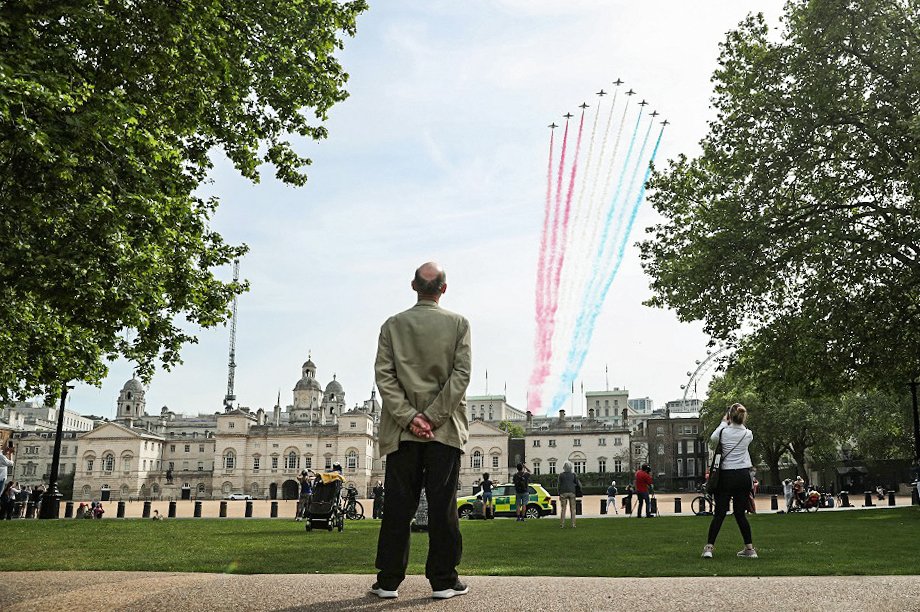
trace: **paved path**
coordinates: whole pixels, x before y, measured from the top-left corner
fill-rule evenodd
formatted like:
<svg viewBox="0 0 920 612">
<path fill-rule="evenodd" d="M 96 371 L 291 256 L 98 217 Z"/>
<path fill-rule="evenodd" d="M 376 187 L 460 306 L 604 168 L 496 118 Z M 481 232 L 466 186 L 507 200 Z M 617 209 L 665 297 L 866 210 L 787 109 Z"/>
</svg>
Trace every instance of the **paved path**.
<svg viewBox="0 0 920 612">
<path fill-rule="evenodd" d="M 381 601 L 367 592 L 373 577 L 369 575 L 245 575 L 120 572 L 0 572 L 0 609 L 7 611 L 61 610 L 196 611 L 255 610 L 352 611 L 395 609 L 480 610 L 518 610 L 514 602 L 526 601 L 526 609 L 542 611 L 659 610 L 772 610 L 812 612 L 817 609 L 848 610 L 920 611 L 920 576 L 846 577 L 680 578 L 559 578 L 533 577 L 469 577 L 470 594 L 445 601 L 433 601 L 425 578 L 412 575 L 400 588 L 400 599 Z"/>
</svg>

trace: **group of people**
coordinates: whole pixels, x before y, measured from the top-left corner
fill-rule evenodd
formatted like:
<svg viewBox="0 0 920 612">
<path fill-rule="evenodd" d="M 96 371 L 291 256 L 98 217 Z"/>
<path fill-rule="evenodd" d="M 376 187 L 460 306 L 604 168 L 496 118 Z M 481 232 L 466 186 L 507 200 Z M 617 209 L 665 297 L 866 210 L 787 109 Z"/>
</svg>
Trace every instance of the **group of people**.
<svg viewBox="0 0 920 612">
<path fill-rule="evenodd" d="M 102 502 L 94 500 L 92 500 L 90 504 L 83 502 L 80 503 L 75 514 L 74 518 L 78 518 L 101 519 L 105 512 Z M 154 512 L 158 515 L 158 510 Z"/>
<path fill-rule="evenodd" d="M 31 486 L 8 480 L 3 486 L 3 490 L 0 494 L 0 520 L 9 520 L 13 518 L 33 518 L 38 516 L 45 489 L 44 485 Z"/>
</svg>

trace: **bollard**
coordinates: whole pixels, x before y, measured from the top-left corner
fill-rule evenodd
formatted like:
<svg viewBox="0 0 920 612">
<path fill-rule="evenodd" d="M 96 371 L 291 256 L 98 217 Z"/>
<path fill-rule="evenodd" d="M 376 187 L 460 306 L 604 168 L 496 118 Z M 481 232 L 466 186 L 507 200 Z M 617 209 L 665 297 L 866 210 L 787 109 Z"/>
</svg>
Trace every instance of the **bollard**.
<svg viewBox="0 0 920 612">
<path fill-rule="evenodd" d="M 841 507 L 847 508 L 852 506 L 849 501 L 849 497 L 848 492 L 844 491 L 840 493 L 841 505 Z"/>
<path fill-rule="evenodd" d="M 73 503 L 72 501 L 68 501 L 65 505 L 65 513 L 64 518 L 72 518 L 73 516 Z"/>
<path fill-rule="evenodd" d="M 607 513 L 607 500 L 605 499 L 601 499 L 600 502 L 600 514 L 602 515 L 606 515 Z"/>
<path fill-rule="evenodd" d="M 674 513 L 679 515 L 682 511 L 682 499 L 679 497 L 675 497 L 674 500 Z"/>
<path fill-rule="evenodd" d="M 651 516 L 658 516 L 658 506 L 656 497 L 652 497 L 649 501 L 649 512 Z"/>
<path fill-rule="evenodd" d="M 865 495 L 865 502 L 864 506 L 867 507 L 874 507 L 874 504 L 872 498 L 872 493 L 870 492 L 866 492 Z"/>
<path fill-rule="evenodd" d="M 888 491 L 888 505 L 891 506 L 896 506 L 895 491 L 891 490 L 893 491 Z"/>
<path fill-rule="evenodd" d="M 201 518 L 202 512 L 202 502 L 196 500 L 194 503 L 194 510 L 193 517 L 196 518 Z"/>
<path fill-rule="evenodd" d="M 125 502 L 123 501 L 119 501 L 117 507 L 117 511 L 116 518 L 125 518 Z"/>
<path fill-rule="evenodd" d="M 552 510 L 552 515 L 557 515 L 557 500 L 553 499 L 551 500 Z"/>
<path fill-rule="evenodd" d="M 222 501 L 220 502 L 219 513 L 219 517 L 222 518 L 226 518 L 227 514 L 227 503 L 226 501 Z"/>
<path fill-rule="evenodd" d="M 151 512 L 151 501 L 147 500 L 149 501 L 145 501 L 143 507 L 142 518 L 150 518 Z"/>
<path fill-rule="evenodd" d="M 576 515 L 578 516 L 582 515 L 582 498 L 576 498 L 575 507 L 576 511 Z"/>
<path fill-rule="evenodd" d="M 625 511 L 626 515 L 631 515 L 632 513 L 632 496 L 627 496 L 625 502 Z"/>
<path fill-rule="evenodd" d="M 778 510 L 778 499 L 777 495 L 772 495 L 771 498 L 771 510 L 775 511 Z"/>
<path fill-rule="evenodd" d="M 273 518 L 277 518 L 278 516 L 278 503 L 277 501 L 273 501 L 271 502 L 270 513 L 270 517 Z"/>
<path fill-rule="evenodd" d="M 911 490 L 911 505 L 920 505 L 920 492 L 916 486 Z"/>
<path fill-rule="evenodd" d="M 176 501 L 174 500 L 169 502 L 168 513 L 168 518 L 175 518 L 176 516 Z"/>
<path fill-rule="evenodd" d="M 251 518 L 253 513 L 253 503 L 250 499 L 245 502 L 245 518 Z"/>
</svg>

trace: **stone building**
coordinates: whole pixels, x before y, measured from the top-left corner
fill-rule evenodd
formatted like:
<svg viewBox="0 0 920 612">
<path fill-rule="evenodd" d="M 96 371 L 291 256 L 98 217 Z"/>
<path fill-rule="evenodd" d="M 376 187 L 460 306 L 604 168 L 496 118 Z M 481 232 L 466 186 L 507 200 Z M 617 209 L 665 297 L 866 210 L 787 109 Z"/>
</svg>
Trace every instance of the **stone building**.
<svg viewBox="0 0 920 612">
<path fill-rule="evenodd" d="M 702 422 L 698 415 L 683 413 L 672 414 L 665 411 L 657 411 L 635 434 L 632 441 L 634 457 L 638 465 L 644 462 L 649 463 L 656 481 L 660 487 L 681 491 L 694 491 L 698 483 L 702 482 L 708 465 L 709 451 L 707 441 L 707 432 L 702 431 Z"/>
<path fill-rule="evenodd" d="M 613 416 L 599 419 L 595 417 L 567 417 L 564 410 L 560 410 L 558 416 L 530 419 L 526 430 L 525 447 L 526 459 L 534 475 L 560 473 L 565 461 L 571 461 L 576 473 L 618 474 L 631 471 L 630 442 L 630 429 L 622 424 L 615 424 Z"/>
</svg>

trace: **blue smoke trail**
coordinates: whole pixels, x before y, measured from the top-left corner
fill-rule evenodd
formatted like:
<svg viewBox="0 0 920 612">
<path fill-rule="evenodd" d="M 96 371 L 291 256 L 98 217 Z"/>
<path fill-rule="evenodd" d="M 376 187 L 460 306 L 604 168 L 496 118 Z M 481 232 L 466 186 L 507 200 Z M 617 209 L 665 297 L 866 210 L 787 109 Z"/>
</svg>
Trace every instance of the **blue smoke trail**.
<svg viewBox="0 0 920 612">
<path fill-rule="evenodd" d="M 641 146 L 617 221 L 613 238 L 620 237 L 612 271 L 605 275 L 601 272 L 593 280 L 590 294 L 586 291 L 567 360 L 567 366 L 561 377 L 558 390 L 547 414 L 555 414 L 566 399 L 567 390 L 577 376 L 586 358 L 595 327 L 596 321 L 614 279 L 622 262 L 629 235 L 633 227 L 651 170 L 651 164 L 657 153 L 663 132 L 662 127 L 655 144 L 645 174 L 639 189 L 637 197 L 631 207 L 626 229 L 620 234 L 620 228 L 625 217 L 627 206 L 625 201 L 632 191 L 649 137 L 652 126 L 650 122 Z M 608 211 L 607 224 L 611 221 L 616 208 L 615 205 Z M 635 140 L 642 116 L 640 112 L 633 138 Z M 602 247 L 606 241 L 607 227 L 605 229 Z M 621 190 L 618 183 L 617 196 Z M 603 247 L 602 258 L 607 249 Z M 628 160 L 623 169 L 625 174 Z M 630 151 L 633 145 L 631 141 Z"/>
</svg>

